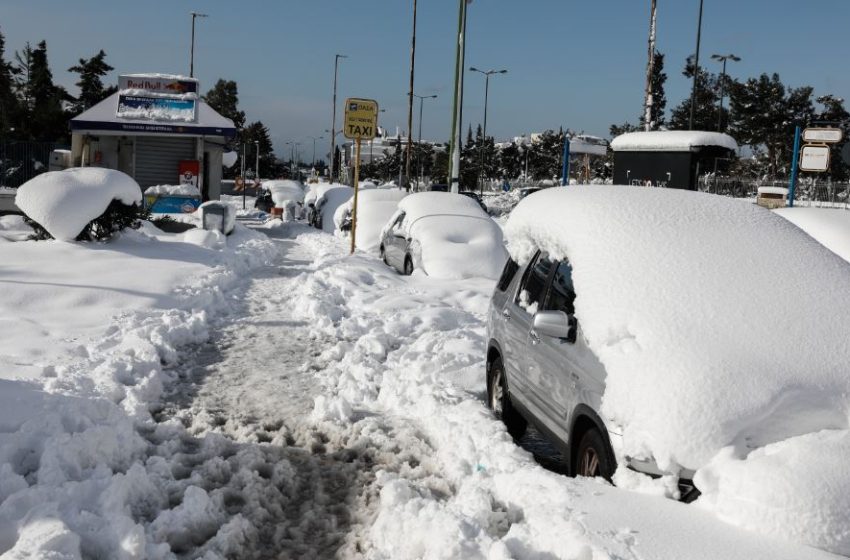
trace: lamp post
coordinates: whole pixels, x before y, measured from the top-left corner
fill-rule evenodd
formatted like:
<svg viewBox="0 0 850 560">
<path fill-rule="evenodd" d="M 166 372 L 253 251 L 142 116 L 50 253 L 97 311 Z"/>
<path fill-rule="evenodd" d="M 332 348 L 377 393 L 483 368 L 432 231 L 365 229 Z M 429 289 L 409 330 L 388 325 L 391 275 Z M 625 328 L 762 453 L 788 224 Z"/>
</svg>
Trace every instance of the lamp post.
<svg viewBox="0 0 850 560">
<path fill-rule="evenodd" d="M 419 182 L 421 183 L 423 179 L 423 170 L 421 154 L 422 135 L 423 115 L 423 107 L 425 99 L 434 99 L 438 97 L 436 94 L 427 96 L 416 95 L 415 93 L 412 95 L 420 100 L 419 123 L 419 127 L 417 157 L 417 164 L 419 168 Z"/>
<path fill-rule="evenodd" d="M 480 155 L 480 167 L 481 171 L 479 179 L 481 192 L 483 195 L 484 167 L 484 146 L 486 142 L 488 100 L 489 88 L 489 79 L 492 74 L 503 74 L 507 73 L 507 69 L 482 71 L 474 67 L 470 67 L 469 71 L 480 73 L 485 76 L 485 93 L 484 116 L 482 143 L 479 149 Z"/>
<path fill-rule="evenodd" d="M 696 47 L 694 67 L 693 83 L 692 88 L 690 113 L 689 122 L 689 130 L 693 130 L 693 124 L 695 112 L 696 96 L 697 82 L 699 71 L 699 56 L 701 36 L 701 32 L 703 9 L 703 0 L 700 0 L 698 22 Z"/>
<path fill-rule="evenodd" d="M 404 181 L 408 183 L 407 186 L 409 191 L 412 142 L 413 113 L 414 85 L 415 56 L 416 48 L 416 34 L 417 12 L 417 0 L 413 0 L 413 24 L 411 50 L 410 72 L 408 108 L 408 140 L 405 159 L 405 176 Z M 400 188 L 406 185 L 400 184 Z"/>
<path fill-rule="evenodd" d="M 330 162 L 330 171 L 329 178 L 332 183 L 335 171 L 334 167 L 335 151 L 336 148 L 335 143 L 336 134 L 335 125 L 337 90 L 338 68 L 338 63 L 340 58 L 349 58 L 345 55 L 335 54 L 334 73 L 333 98 L 332 121 L 332 127 L 330 131 L 331 139 Z"/>
<path fill-rule="evenodd" d="M 196 12 L 192 11 L 191 14 L 192 19 L 191 32 L 190 62 L 190 77 L 194 77 L 194 54 L 195 32 L 195 19 L 198 17 L 206 18 L 209 15 Z"/>
<path fill-rule="evenodd" d="M 294 148 L 297 174 L 297 179 L 295 180 L 300 180 L 301 176 L 300 171 L 300 157 L 299 146 L 303 143 L 299 142 L 294 142 Z"/>
<path fill-rule="evenodd" d="M 324 138 L 323 136 L 315 137 L 310 136 L 308 137 L 312 139 L 313 143 L 312 167 L 315 169 L 316 163 L 316 141 Z"/>
<path fill-rule="evenodd" d="M 451 193 L 459 193 L 461 131 L 462 123 L 463 81 L 465 61 L 465 36 L 467 16 L 467 6 L 473 0 L 459 0 L 458 37 L 457 41 L 453 108 L 452 117 L 452 124 L 449 159 L 449 181 Z"/>
<path fill-rule="evenodd" d="M 721 61 L 722 63 L 722 70 L 720 80 L 720 94 L 718 114 L 718 132 L 723 132 L 722 125 L 723 105 L 725 78 L 726 80 L 726 64 L 728 60 L 736 62 L 740 61 L 742 59 L 734 54 L 722 55 L 714 54 L 710 57 L 714 60 Z"/>
<path fill-rule="evenodd" d="M 258 186 L 260 180 L 259 167 L 259 140 L 255 140 L 254 142 L 256 149 L 256 153 L 255 176 L 255 182 Z"/>
</svg>

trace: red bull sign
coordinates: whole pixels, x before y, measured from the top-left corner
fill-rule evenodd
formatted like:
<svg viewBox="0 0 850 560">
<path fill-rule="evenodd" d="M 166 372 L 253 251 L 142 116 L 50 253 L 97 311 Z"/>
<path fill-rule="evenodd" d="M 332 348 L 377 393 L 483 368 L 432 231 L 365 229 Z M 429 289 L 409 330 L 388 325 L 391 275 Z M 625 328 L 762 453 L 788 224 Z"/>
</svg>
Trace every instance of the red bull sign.
<svg viewBox="0 0 850 560">
<path fill-rule="evenodd" d="M 119 76 L 119 90 L 134 90 L 141 92 L 178 96 L 188 94 L 197 94 L 199 90 L 198 80 L 186 77 L 160 74 L 127 74 Z"/>
</svg>

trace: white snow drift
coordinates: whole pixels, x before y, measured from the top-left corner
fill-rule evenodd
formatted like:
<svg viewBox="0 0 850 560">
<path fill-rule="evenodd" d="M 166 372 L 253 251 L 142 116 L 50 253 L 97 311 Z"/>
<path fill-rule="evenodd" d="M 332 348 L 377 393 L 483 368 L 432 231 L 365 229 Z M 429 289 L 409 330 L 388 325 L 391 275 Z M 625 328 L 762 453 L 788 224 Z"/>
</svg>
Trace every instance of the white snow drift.
<svg viewBox="0 0 850 560">
<path fill-rule="evenodd" d="M 403 213 L 402 231 L 413 240 L 412 247 L 415 266 L 424 270 L 428 275 L 441 278 L 456 279 L 473 277 L 498 278 L 507 257 L 503 242 L 502 231 L 474 200 L 468 197 L 451 193 L 433 192 L 411 194 L 399 203 L 398 210 L 390 219 L 384 231 Z"/>
<path fill-rule="evenodd" d="M 100 168 L 73 168 L 65 170 L 40 174 L 20 187 L 16 196 L 16 204 L 25 214 L 38 223 L 57 240 L 70 241 L 75 239 L 89 222 L 102 214 L 113 200 L 117 200 L 127 205 L 140 204 L 142 199 L 142 191 L 134 179 L 119 171 Z"/>
<path fill-rule="evenodd" d="M 850 408 L 850 343 L 845 326 L 850 313 L 850 265 L 778 216 L 744 201 L 677 190 L 593 186 L 543 191 L 519 203 L 505 226 L 509 249 L 516 260 L 526 262 L 538 248 L 572 262 L 577 296 L 576 314 L 589 345 L 605 365 L 608 375 L 602 410 L 611 428 L 622 429 L 624 454 L 636 457 L 653 456 L 663 469 L 709 467 L 696 473 L 704 505 L 718 504 L 724 519 L 784 538 L 795 537 L 802 542 L 850 555 L 850 516 L 846 507 L 850 486 L 845 439 Z M 753 483 L 744 499 L 765 500 L 748 508 L 736 507 L 743 479 Z M 794 514 L 749 517 L 756 511 L 767 511 L 771 499 Z M 803 470 L 801 459 L 807 455 L 822 458 Z M 793 487 L 783 483 L 796 477 Z"/>
<path fill-rule="evenodd" d="M 381 232 L 388 220 L 396 210 L 399 202 L 407 195 L 407 191 L 396 189 L 377 189 L 373 183 L 369 189 L 358 193 L 358 210 L 355 245 L 360 250 L 371 252 L 376 252 L 380 243 Z M 335 217 L 336 226 L 338 229 L 347 216 L 351 214 L 353 207 L 353 198 L 338 208 Z"/>
<path fill-rule="evenodd" d="M 796 225 L 832 251 L 846 260 L 850 262 L 850 211 L 838 208 L 790 207 L 773 210 L 778 214 Z"/>
</svg>

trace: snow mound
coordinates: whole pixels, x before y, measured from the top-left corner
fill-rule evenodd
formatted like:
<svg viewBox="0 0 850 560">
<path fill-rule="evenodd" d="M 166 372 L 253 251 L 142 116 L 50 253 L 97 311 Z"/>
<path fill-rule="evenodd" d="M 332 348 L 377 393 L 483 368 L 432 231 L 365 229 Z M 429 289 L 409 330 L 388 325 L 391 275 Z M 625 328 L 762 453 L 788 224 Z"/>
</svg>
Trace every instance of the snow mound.
<svg viewBox="0 0 850 560">
<path fill-rule="evenodd" d="M 773 211 L 793 223 L 836 254 L 850 262 L 850 211 L 834 208 L 808 208 L 795 207 L 777 209 Z"/>
<path fill-rule="evenodd" d="M 727 445 L 757 447 L 814 431 L 848 428 L 850 342 L 842 326 L 850 314 L 850 266 L 783 219 L 748 202 L 683 191 L 612 186 L 581 187 L 543 191 L 520 202 L 505 225 L 509 250 L 516 260 L 526 263 L 539 247 L 557 258 L 569 257 L 574 267 L 577 316 L 588 344 L 606 367 L 608 378 L 601 409 L 612 427 L 622 426 L 624 454 L 638 457 L 653 456 L 662 468 L 700 468 Z"/>
<path fill-rule="evenodd" d="M 186 196 L 191 196 L 200 197 L 201 194 L 197 187 L 189 184 L 183 185 L 158 185 L 147 188 L 144 192 L 145 195 L 163 195 Z"/>
<path fill-rule="evenodd" d="M 405 216 L 401 228 L 412 240 L 414 264 L 431 276 L 450 279 L 457 279 L 473 277 L 498 278 L 507 257 L 501 230 L 472 198 L 451 193 L 433 192 L 424 192 L 409 195 L 398 204 L 398 212 L 391 217 L 384 230 L 392 224 L 398 214 L 403 212 Z"/>
<path fill-rule="evenodd" d="M 353 197 L 354 189 L 348 186 L 336 184 L 321 185 L 322 188 L 317 190 L 317 196 L 315 203 L 317 210 L 321 212 L 322 220 L 322 230 L 328 233 L 333 233 L 337 228 L 334 220 L 337 209 Z"/>
<path fill-rule="evenodd" d="M 730 136 L 722 133 L 703 131 L 651 131 L 649 132 L 633 132 L 620 135 L 612 140 L 611 147 L 615 152 L 642 151 L 691 151 L 695 148 L 707 146 L 722 147 L 734 151 L 738 149 L 736 141 Z"/>
<path fill-rule="evenodd" d="M 25 214 L 38 223 L 56 239 L 64 241 L 73 241 L 89 222 L 102 214 L 113 200 L 117 200 L 127 205 L 140 204 L 142 200 L 142 192 L 137 182 L 127 175 L 119 171 L 99 168 L 74 168 L 61 171 L 42 173 L 19 187 L 16 197 L 16 204 Z"/>
<path fill-rule="evenodd" d="M 236 208 L 232 205 L 219 201 L 209 201 L 202 204 L 198 209 L 200 222 L 205 229 L 219 232 L 228 235 L 233 232 L 236 222 Z"/>
<path fill-rule="evenodd" d="M 275 180 L 271 181 L 263 181 L 262 188 L 270 192 L 274 202 L 277 207 L 285 207 L 288 202 L 303 203 L 305 196 L 304 186 L 299 182 L 291 180 Z"/>
</svg>

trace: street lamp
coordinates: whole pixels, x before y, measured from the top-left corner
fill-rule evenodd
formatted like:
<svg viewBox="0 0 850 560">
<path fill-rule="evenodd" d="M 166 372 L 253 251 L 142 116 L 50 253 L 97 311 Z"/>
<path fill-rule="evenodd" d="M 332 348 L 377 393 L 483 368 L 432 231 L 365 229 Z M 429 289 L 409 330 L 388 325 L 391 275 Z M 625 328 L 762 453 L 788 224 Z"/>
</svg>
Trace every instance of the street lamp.
<svg viewBox="0 0 850 560">
<path fill-rule="evenodd" d="M 438 97 L 438 95 L 421 96 L 414 93 L 413 96 L 420 100 L 419 123 L 418 145 L 417 156 L 419 171 L 419 181 L 422 182 L 423 178 L 423 170 L 421 154 L 423 115 L 423 107 L 425 99 L 434 99 Z"/>
<path fill-rule="evenodd" d="M 255 140 L 254 142 L 256 149 L 255 181 L 258 186 L 260 180 L 259 167 L 259 140 Z"/>
<path fill-rule="evenodd" d="M 316 163 L 316 141 L 324 138 L 324 136 L 314 137 L 310 136 L 308 137 L 312 139 L 313 143 L 312 167 L 315 169 Z"/>
<path fill-rule="evenodd" d="M 480 153 L 480 170 L 481 168 L 480 185 L 481 192 L 483 195 L 484 167 L 484 146 L 486 141 L 487 121 L 488 96 L 489 92 L 489 79 L 492 74 L 504 74 L 508 71 L 504 69 L 500 70 L 493 70 L 483 71 L 471 66 L 469 71 L 480 73 L 485 76 L 485 94 L 484 117 L 482 143 L 479 149 Z"/>
<path fill-rule="evenodd" d="M 335 54 L 334 73 L 333 99 L 332 120 L 332 127 L 330 131 L 331 139 L 330 162 L 330 181 L 333 182 L 334 173 L 335 171 L 334 167 L 335 151 L 336 148 L 335 143 L 336 134 L 335 129 L 335 125 L 337 90 L 338 66 L 339 58 L 349 58 L 345 55 Z"/>
<path fill-rule="evenodd" d="M 701 36 L 701 32 L 703 9 L 703 0 L 700 0 L 699 9 L 698 23 L 696 47 L 692 90 L 689 123 L 689 130 L 693 130 L 693 124 L 695 111 L 696 95 L 697 82 L 699 71 L 699 56 Z"/>
<path fill-rule="evenodd" d="M 722 132 L 722 120 L 723 108 L 724 88 L 726 76 L 726 64 L 728 60 L 735 62 L 741 61 L 741 58 L 733 54 L 723 55 L 713 54 L 710 58 L 722 62 L 722 70 L 720 80 L 720 94 L 718 116 L 718 132 Z"/>
<path fill-rule="evenodd" d="M 195 19 L 198 17 L 206 18 L 209 15 L 196 12 L 192 11 L 191 14 L 192 19 L 191 34 L 190 61 L 190 77 L 193 77 L 194 67 L 194 54 L 195 32 Z"/>
</svg>

